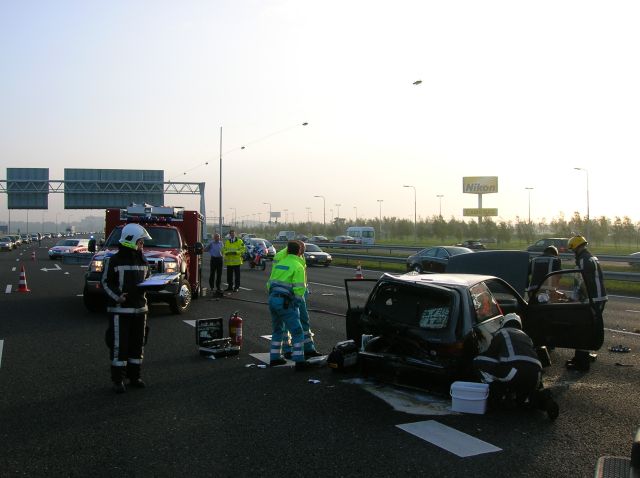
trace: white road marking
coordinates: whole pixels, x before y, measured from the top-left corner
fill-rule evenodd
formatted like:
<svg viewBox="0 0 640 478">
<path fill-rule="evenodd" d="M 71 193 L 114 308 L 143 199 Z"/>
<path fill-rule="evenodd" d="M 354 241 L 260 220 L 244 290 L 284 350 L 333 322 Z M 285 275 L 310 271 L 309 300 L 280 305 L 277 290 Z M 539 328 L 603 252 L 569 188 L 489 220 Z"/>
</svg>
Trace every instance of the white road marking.
<svg viewBox="0 0 640 478">
<path fill-rule="evenodd" d="M 0 340 L 0 368 L 1 366 L 2 358 L 3 348 L 4 340 Z"/>
<path fill-rule="evenodd" d="M 50 271 L 57 271 L 62 270 L 60 266 L 57 263 L 53 265 L 56 267 L 52 268 L 43 268 L 39 270 L 47 272 Z"/>
<path fill-rule="evenodd" d="M 271 341 L 272 335 L 262 335 L 261 338 L 263 338 L 267 340 Z"/>
<path fill-rule="evenodd" d="M 452 428 L 432 420 L 396 425 L 399 428 L 411 434 L 431 443 L 452 453 L 460 457 L 467 457 L 487 453 L 502 451 L 502 449 Z"/>
<path fill-rule="evenodd" d="M 16 267 L 14 267 L 10 270 L 13 272 L 17 271 L 16 270 Z"/>
<path fill-rule="evenodd" d="M 616 333 L 631 335 L 636 336 L 640 336 L 640 333 L 632 332 L 625 331 L 621 330 L 606 328 L 603 329 L 605 330 Z"/>
<path fill-rule="evenodd" d="M 638 310 L 631 310 L 627 309 L 629 310 L 625 310 L 625 312 L 638 313 L 640 313 L 640 311 Z"/>
<path fill-rule="evenodd" d="M 8 294 L 11 293 L 12 287 L 11 283 L 10 285 L 9 283 L 6 287 L 5 292 L 6 293 Z"/>
<path fill-rule="evenodd" d="M 192 327 L 195 327 L 196 325 L 196 320 L 183 320 L 183 322 Z"/>
<path fill-rule="evenodd" d="M 344 287 L 342 286 L 337 286 L 328 284 L 312 282 L 309 282 L 309 285 L 310 284 L 327 287 L 339 289 L 344 289 Z"/>
</svg>

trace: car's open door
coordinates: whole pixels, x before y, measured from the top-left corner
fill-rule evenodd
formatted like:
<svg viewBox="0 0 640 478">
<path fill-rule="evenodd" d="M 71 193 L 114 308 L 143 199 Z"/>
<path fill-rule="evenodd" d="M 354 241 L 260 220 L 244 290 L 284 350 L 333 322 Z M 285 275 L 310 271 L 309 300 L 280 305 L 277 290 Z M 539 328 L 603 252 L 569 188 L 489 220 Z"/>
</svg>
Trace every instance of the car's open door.
<svg viewBox="0 0 640 478">
<path fill-rule="evenodd" d="M 524 324 L 524 329 L 536 345 L 545 345 L 557 347 L 590 350 L 597 350 L 602 346 L 604 339 L 603 319 L 601 313 L 596 310 L 584 284 L 584 279 L 581 271 L 576 269 L 553 272 L 547 275 L 538 288 L 530 292 Z"/>
<path fill-rule="evenodd" d="M 353 339 L 360 348 L 362 333 L 360 327 L 360 319 L 368 299 L 378 279 L 345 279 L 345 288 L 347 301 L 346 324 L 346 333 L 347 339 Z"/>
</svg>

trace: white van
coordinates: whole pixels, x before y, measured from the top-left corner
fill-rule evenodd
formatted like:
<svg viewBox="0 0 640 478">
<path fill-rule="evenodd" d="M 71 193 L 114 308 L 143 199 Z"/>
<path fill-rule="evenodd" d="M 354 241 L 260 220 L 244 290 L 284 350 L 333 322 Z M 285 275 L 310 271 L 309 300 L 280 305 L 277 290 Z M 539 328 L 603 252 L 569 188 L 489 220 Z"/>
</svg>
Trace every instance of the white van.
<svg viewBox="0 0 640 478">
<path fill-rule="evenodd" d="M 365 245 L 375 245 L 375 228 L 368 226 L 352 226 L 347 228 L 346 235 L 353 237 L 359 243 Z"/>
<path fill-rule="evenodd" d="M 274 240 L 279 241 L 287 241 L 294 240 L 296 235 L 296 231 L 280 231 Z"/>
</svg>

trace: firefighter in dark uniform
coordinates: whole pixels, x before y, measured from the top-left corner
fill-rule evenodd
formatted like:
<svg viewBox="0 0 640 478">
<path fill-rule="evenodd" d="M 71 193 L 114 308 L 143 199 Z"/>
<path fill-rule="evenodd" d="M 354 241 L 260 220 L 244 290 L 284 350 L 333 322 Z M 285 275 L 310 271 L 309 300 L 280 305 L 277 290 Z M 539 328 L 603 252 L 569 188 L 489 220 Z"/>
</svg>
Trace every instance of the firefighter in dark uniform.
<svg viewBox="0 0 640 478">
<path fill-rule="evenodd" d="M 118 252 L 109 258 L 105 267 L 101 281 L 107 296 L 110 321 L 106 334 L 106 341 L 110 349 L 111 369 L 111 379 L 116 393 L 125 393 L 124 379 L 129 378 L 129 385 L 138 388 L 144 388 L 145 384 L 141 377 L 141 366 L 143 359 L 143 349 L 147 332 L 146 319 L 147 307 L 146 294 L 138 286 L 149 274 L 149 266 L 142 253 L 144 239 L 151 239 L 146 229 L 140 225 L 131 223 L 124 226 L 122 230 Z"/>
<path fill-rule="evenodd" d="M 530 337 L 523 331 L 520 317 L 516 314 L 506 314 L 503 325 L 495 334 L 487 350 L 474 358 L 473 363 L 483 382 L 489 384 L 489 392 L 490 403 L 499 406 L 514 401 L 516 406 L 536 408 L 546 411 L 551 420 L 555 420 L 559 413 L 559 408 L 548 390 L 543 390 L 541 377 L 542 367 Z"/>
<path fill-rule="evenodd" d="M 547 246 L 544 250 L 542 255 L 535 257 L 530 261 L 529 268 L 530 279 L 527 291 L 530 292 L 534 290 L 541 285 L 545 276 L 550 273 L 561 270 L 562 266 L 558 251 L 555 246 Z"/>
</svg>

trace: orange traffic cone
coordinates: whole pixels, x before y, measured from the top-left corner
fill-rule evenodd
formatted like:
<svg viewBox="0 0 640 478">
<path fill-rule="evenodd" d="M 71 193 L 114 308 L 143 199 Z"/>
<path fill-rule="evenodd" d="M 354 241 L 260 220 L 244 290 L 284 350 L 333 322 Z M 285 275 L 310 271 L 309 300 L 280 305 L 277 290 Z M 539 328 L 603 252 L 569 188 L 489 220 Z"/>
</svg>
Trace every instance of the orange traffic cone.
<svg viewBox="0 0 640 478">
<path fill-rule="evenodd" d="M 355 279 L 364 279 L 364 277 L 360 263 L 358 263 L 356 270 Z"/>
<path fill-rule="evenodd" d="M 26 276 L 24 266 L 21 266 L 20 278 L 19 279 L 18 292 L 30 292 L 30 290 L 27 285 L 26 278 Z"/>
</svg>

